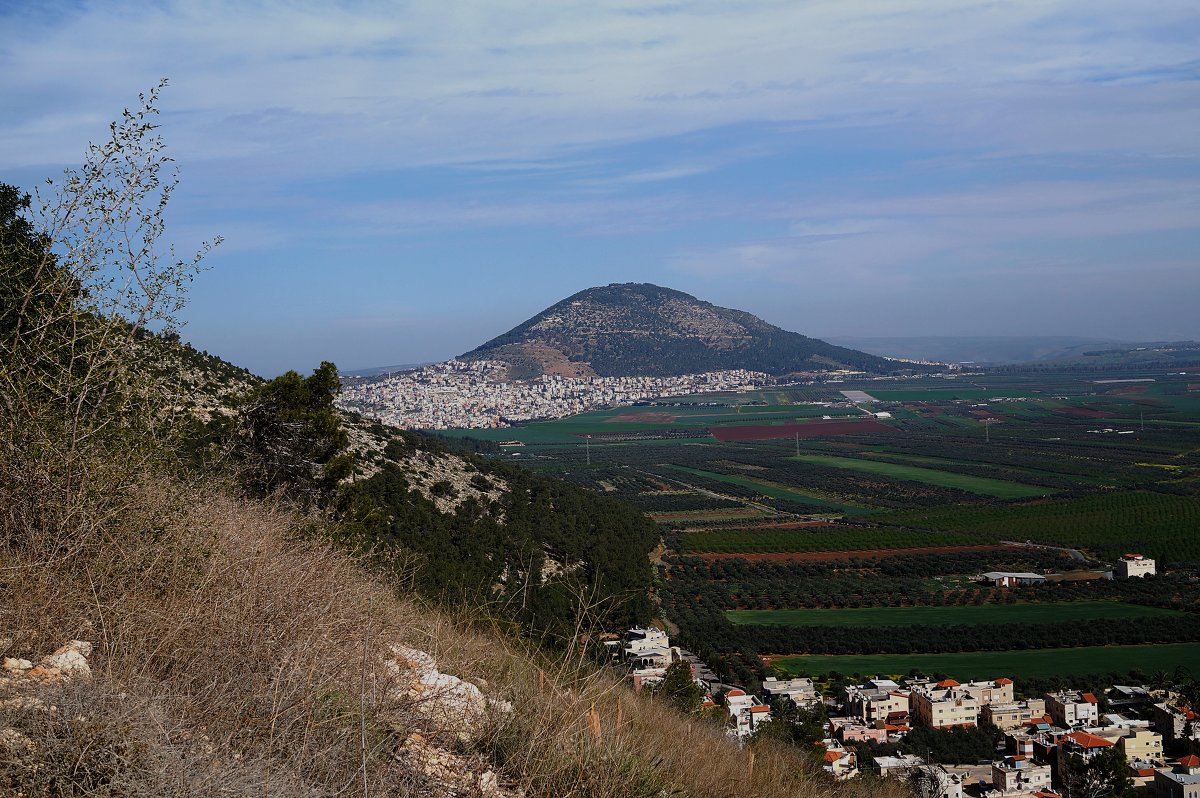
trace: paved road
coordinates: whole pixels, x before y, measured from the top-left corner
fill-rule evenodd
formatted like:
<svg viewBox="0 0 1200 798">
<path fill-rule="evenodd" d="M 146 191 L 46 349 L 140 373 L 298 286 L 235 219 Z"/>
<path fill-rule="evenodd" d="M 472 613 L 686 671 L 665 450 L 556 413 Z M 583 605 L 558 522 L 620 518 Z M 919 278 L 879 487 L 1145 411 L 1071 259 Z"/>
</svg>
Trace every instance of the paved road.
<svg viewBox="0 0 1200 798">
<path fill-rule="evenodd" d="M 1006 545 L 1033 548 L 1038 548 L 1065 552 L 1074 559 L 1080 561 L 1086 561 L 1087 559 L 1081 551 L 1076 549 L 1039 544 L 1035 544 L 1029 541 L 1022 542 L 1018 541 L 1009 541 L 1003 540 L 999 542 Z"/>
</svg>

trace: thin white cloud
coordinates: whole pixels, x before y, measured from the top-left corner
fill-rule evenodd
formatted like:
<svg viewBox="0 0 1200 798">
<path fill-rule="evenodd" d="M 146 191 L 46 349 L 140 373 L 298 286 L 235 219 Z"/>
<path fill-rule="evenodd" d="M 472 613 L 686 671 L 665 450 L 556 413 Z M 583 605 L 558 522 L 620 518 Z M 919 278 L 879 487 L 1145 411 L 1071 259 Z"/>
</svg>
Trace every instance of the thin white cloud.
<svg viewBox="0 0 1200 798">
<path fill-rule="evenodd" d="M 1028 152 L 1066 146 L 1082 126 L 1095 146 L 1196 152 L 1184 132 L 1196 122 L 1195 103 L 1180 103 L 1181 93 L 1120 84 L 1119 75 L 1176 79 L 1196 57 L 1189 38 L 1164 36 L 1162 30 L 1197 25 L 1193 3 L 1156 2 L 1152 9 L 1115 2 L 964 2 L 960 0 L 827 2 L 693 3 L 667 7 L 583 2 L 440 3 L 192 2 L 139 3 L 127 0 L 70 6 L 33 22 L 11 14 L 0 37 L 7 83 L 0 97 L 17 99 L 24 110 L 0 123 L 0 151 L 7 167 L 73 159 L 99 119 L 164 74 L 176 81 L 167 105 L 191 158 L 246 156 L 281 159 L 316 172 L 471 161 L 541 158 L 572 148 L 638 140 L 725 125 L 775 121 L 850 124 L 856 119 L 905 119 L 948 141 L 968 132 Z M 987 111 L 1007 106 L 1021 109 L 1020 124 Z"/>
<path fill-rule="evenodd" d="M 753 275 L 787 283 L 833 279 L 866 282 L 920 280 L 930 259 L 952 256 L 957 264 L 980 275 L 1043 269 L 1038 260 L 1004 255 L 1004 250 L 1048 242 L 1079 242 L 1078 249 L 1091 252 L 1096 242 L 1115 237 L 1178 232 L 1200 233 L 1200 180 L 1195 179 L 1117 181 L 1041 181 L 966 191 L 837 202 L 814 202 L 791 210 L 795 217 L 786 235 L 709 250 L 684 250 L 673 256 L 672 267 L 678 272 L 711 278 L 740 274 Z M 1108 264 L 1106 268 L 1131 274 L 1143 266 L 1139 260 Z M 1185 266 L 1187 259 L 1177 259 L 1176 267 Z"/>
</svg>

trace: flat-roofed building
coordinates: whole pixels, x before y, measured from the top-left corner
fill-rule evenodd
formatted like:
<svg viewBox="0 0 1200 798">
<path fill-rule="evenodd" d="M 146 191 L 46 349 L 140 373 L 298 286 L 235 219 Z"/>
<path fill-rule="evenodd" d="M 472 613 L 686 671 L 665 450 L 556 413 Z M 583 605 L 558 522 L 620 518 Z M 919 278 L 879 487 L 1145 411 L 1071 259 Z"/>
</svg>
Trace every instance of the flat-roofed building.
<svg viewBox="0 0 1200 798">
<path fill-rule="evenodd" d="M 763 693 L 772 698 L 785 698 L 790 700 L 798 707 L 809 707 L 819 704 L 821 700 L 820 694 L 811 678 L 796 678 L 784 680 L 780 680 L 774 677 L 767 677 L 763 682 Z"/>
<path fill-rule="evenodd" d="M 981 575 L 982 579 L 997 587 L 1011 587 L 1042 584 L 1047 580 L 1044 575 L 1027 572 L 988 572 Z"/>
<path fill-rule="evenodd" d="M 1200 715 L 1187 706 L 1159 703 L 1154 706 L 1154 727 L 1168 741 L 1185 738 L 1190 727 L 1193 738 L 1200 739 Z"/>
<path fill-rule="evenodd" d="M 954 685 L 954 687 L 940 687 L 922 691 L 914 691 L 911 695 L 911 712 L 914 723 L 934 728 L 946 728 L 964 726 L 977 726 L 980 708 L 979 701 L 970 693 Z"/>
<path fill-rule="evenodd" d="M 1156 574 L 1156 565 L 1155 560 L 1136 553 L 1127 553 L 1118 560 L 1114 573 L 1117 578 L 1125 579 L 1142 577 Z"/>
<path fill-rule="evenodd" d="M 999 704 L 1012 703 L 1014 699 L 1014 682 L 1010 679 L 1003 677 L 994 680 L 972 681 L 961 684 L 960 688 L 974 696 L 982 707 L 992 703 Z"/>
<path fill-rule="evenodd" d="M 857 718 L 867 725 L 883 725 L 892 713 L 910 711 L 910 695 L 908 691 L 902 690 L 896 682 L 884 679 L 869 680 L 861 685 L 849 685 L 844 690 L 846 713 Z"/>
<path fill-rule="evenodd" d="M 1052 773 L 1050 765 L 1039 763 L 1020 755 L 1006 757 L 1001 761 L 993 762 L 991 766 L 992 790 L 988 795 L 999 796 L 1009 796 L 1030 795 L 1049 788 L 1052 780 Z"/>
<path fill-rule="evenodd" d="M 1117 740 L 1117 744 L 1125 756 L 1128 762 L 1132 763 L 1136 761 L 1161 761 L 1164 755 L 1162 735 L 1147 729 L 1130 729 L 1128 733 Z"/>
<path fill-rule="evenodd" d="M 1005 731 L 1019 729 L 1032 721 L 1045 715 L 1045 701 L 1041 699 L 1032 699 L 1028 701 L 1017 703 L 999 703 L 987 704 L 981 708 L 981 719 L 992 724 Z"/>
<path fill-rule="evenodd" d="M 1098 699 L 1091 693 L 1069 690 L 1063 690 L 1058 692 L 1045 694 L 1047 712 L 1056 724 L 1065 727 L 1093 726 L 1097 724 L 1099 717 Z"/>
</svg>

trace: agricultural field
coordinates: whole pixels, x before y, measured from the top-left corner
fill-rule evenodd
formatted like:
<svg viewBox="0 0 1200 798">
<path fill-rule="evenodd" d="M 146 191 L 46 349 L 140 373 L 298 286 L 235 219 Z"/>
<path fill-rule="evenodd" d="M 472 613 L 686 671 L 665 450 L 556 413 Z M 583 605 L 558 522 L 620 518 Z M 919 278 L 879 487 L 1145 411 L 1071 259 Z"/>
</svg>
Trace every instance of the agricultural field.
<svg viewBox="0 0 1200 798">
<path fill-rule="evenodd" d="M 795 656 L 776 659 L 770 664 L 781 674 L 793 675 L 838 673 L 847 675 L 900 677 L 914 671 L 930 674 L 947 674 L 964 678 L 992 678 L 1002 675 L 1019 680 L 1023 678 L 1053 678 L 1071 674 L 1086 675 L 1127 674 L 1132 671 L 1173 673 L 1178 667 L 1191 667 L 1200 660 L 1200 643 L 1114 646 L 974 653 L 858 656 Z"/>
<path fill-rule="evenodd" d="M 1200 496 L 1144 491 L 1108 492 L 1050 503 L 1039 503 L 1000 507 L 946 507 L 929 510 L 892 513 L 883 519 L 886 523 L 935 530 L 952 530 L 1000 539 L 1023 541 L 1028 540 L 1073 547 L 1085 547 L 1112 558 L 1131 550 L 1168 562 L 1200 562 Z"/>
<path fill-rule="evenodd" d="M 860 551 L 874 549 L 916 549 L 930 547 L 947 547 L 976 544 L 979 539 L 972 535 L 953 533 L 906 532 L 902 530 L 866 528 L 835 525 L 819 525 L 789 529 L 785 528 L 753 527 L 711 529 L 699 531 L 681 530 L 674 534 L 674 548 L 681 553 L 722 553 L 827 552 Z"/>
<path fill-rule="evenodd" d="M 837 468 L 844 468 L 958 489 L 987 496 L 1006 499 L 1044 496 L 1056 491 L 1028 485 L 940 470 L 936 468 L 916 466 L 851 457 L 841 457 L 826 455 L 807 454 L 793 456 L 799 461 Z"/>
<path fill-rule="evenodd" d="M 1176 610 L 1111 601 L 1076 601 L 1009 604 L 988 604 L 944 607 L 862 608 L 765 610 L 739 610 L 726 612 L 726 616 L 733 624 L 755 624 L 801 626 L 876 626 L 986 624 L 1016 623 L 1084 622 L 1102 619 L 1119 618 L 1123 619 L 1159 616 L 1179 616 Z"/>
<path fill-rule="evenodd" d="M 727 677 L 749 683 L 771 671 L 757 654 L 802 656 L 806 669 L 879 670 L 854 661 L 855 653 L 902 664 L 916 658 L 926 670 L 989 672 L 1013 656 L 1011 671 L 1061 676 L 1152 666 L 1131 657 L 1150 648 L 1106 645 L 1125 642 L 1159 643 L 1165 668 L 1200 642 L 1200 512 L 1200 390 L 1200 377 L 1161 369 L 1142 372 L 1020 371 L 1013 370 L 976 375 L 829 382 L 669 398 L 504 429 L 460 431 L 460 435 L 502 443 L 500 456 L 634 504 L 660 525 L 666 547 L 659 601 L 686 646 L 702 652 Z M 1115 582 L 1101 577 L 1128 550 L 1155 557 L 1168 573 L 1143 582 Z M 1003 589 L 980 583 L 979 574 L 998 570 L 1072 575 L 1039 586 Z M 897 624 L 911 630 L 892 652 L 876 650 Z M 1069 656 L 1043 651 L 1069 644 Z"/>
</svg>

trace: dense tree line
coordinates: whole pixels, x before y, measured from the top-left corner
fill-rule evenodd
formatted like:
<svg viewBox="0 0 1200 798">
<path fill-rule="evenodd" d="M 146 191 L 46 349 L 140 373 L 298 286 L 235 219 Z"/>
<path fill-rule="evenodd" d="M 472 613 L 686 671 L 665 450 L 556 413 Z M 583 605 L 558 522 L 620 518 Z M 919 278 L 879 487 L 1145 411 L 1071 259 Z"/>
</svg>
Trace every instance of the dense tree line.
<svg viewBox="0 0 1200 798">
<path fill-rule="evenodd" d="M 704 625 L 703 633 L 719 650 L 738 650 L 752 646 L 761 651 L 777 653 L 864 654 L 899 654 L 1018 650 L 1067 647 L 1144 644 L 1200 641 L 1200 616 L 1152 617 L 1133 619 L 1098 619 L 1086 623 L 1023 623 L 978 625 L 832 626 L 732 625 L 716 622 L 708 608 L 701 606 L 690 612 L 676 612 L 680 625 Z"/>
<path fill-rule="evenodd" d="M 395 462 L 387 463 L 380 473 L 347 489 L 339 504 L 354 511 L 356 532 L 368 545 L 383 544 L 418 554 L 420 562 L 414 573 L 415 584 L 424 593 L 463 602 L 497 603 L 528 628 L 555 634 L 568 634 L 578 620 L 618 627 L 648 621 L 651 612 L 649 594 L 652 572 L 647 555 L 658 540 L 657 528 L 635 508 L 503 462 L 467 456 L 479 479 L 508 485 L 500 497 L 485 504 L 473 497 L 462 500 L 453 513 L 444 513 L 409 482 L 412 475 Z M 408 433 L 396 436 L 388 453 L 401 463 L 414 453 L 443 453 L 445 444 Z M 549 559 L 565 567 L 562 577 L 543 580 L 541 574 Z"/>
<path fill-rule="evenodd" d="M 856 742 L 852 744 L 858 755 L 860 767 L 870 768 L 873 757 L 892 756 L 899 754 L 911 754 L 940 763 L 962 765 L 995 760 L 996 747 L 1003 739 L 1002 732 L 992 724 L 983 723 L 973 728 L 934 729 L 918 726 L 911 729 L 899 743 Z"/>
<path fill-rule="evenodd" d="M 814 562 L 774 562 L 727 558 L 709 561 L 694 557 L 672 558 L 671 579 L 663 594 L 671 606 L 690 604 L 699 594 L 725 609 L 935 606 L 962 604 L 1102 600 L 1117 600 L 1169 609 L 1200 611 L 1200 586 L 1188 571 L 1130 580 L 1101 579 L 1048 582 L 1042 584 L 1001 589 L 978 583 L 964 585 L 940 581 L 939 576 L 978 573 L 987 570 L 1023 571 L 1063 567 L 1065 558 L 1049 549 L 1006 550 L 901 556 L 868 560 L 860 558 Z"/>
</svg>

